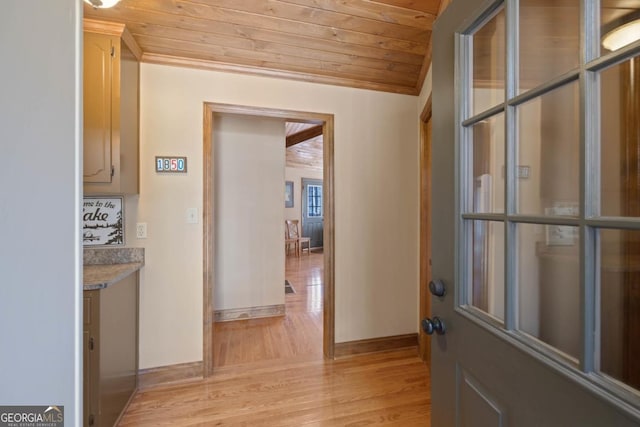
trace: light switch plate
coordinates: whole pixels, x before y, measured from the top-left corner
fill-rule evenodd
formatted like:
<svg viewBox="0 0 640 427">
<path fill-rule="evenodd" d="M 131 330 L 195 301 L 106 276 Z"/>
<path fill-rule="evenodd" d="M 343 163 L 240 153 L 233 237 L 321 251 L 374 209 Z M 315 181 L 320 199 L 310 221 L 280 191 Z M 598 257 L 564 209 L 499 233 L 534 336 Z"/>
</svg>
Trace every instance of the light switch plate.
<svg viewBox="0 0 640 427">
<path fill-rule="evenodd" d="M 186 222 L 190 224 L 196 224 L 199 222 L 198 219 L 198 208 L 188 208 L 186 212 Z"/>
</svg>

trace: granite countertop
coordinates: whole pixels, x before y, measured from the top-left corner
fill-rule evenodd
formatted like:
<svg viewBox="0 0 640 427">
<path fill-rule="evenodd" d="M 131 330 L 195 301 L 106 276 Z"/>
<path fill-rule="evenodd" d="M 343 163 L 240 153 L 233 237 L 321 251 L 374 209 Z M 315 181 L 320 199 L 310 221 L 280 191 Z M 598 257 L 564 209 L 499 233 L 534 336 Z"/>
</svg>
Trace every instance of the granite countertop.
<svg viewBox="0 0 640 427">
<path fill-rule="evenodd" d="M 131 274 L 139 270 L 144 264 L 137 262 L 135 263 L 107 264 L 101 265 L 85 265 L 83 271 L 83 286 L 84 290 L 96 290 L 103 289 L 121 280 Z"/>
<path fill-rule="evenodd" d="M 83 286 L 84 291 L 103 289 L 121 280 L 131 274 L 134 273 L 144 266 L 144 248 L 84 248 Z"/>
</svg>

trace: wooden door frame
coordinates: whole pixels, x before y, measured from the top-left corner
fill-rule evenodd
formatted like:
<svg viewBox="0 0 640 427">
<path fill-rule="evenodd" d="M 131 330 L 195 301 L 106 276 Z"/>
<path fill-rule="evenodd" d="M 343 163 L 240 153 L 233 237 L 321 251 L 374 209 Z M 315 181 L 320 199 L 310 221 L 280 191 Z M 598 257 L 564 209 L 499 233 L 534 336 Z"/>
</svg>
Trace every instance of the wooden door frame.
<svg viewBox="0 0 640 427">
<path fill-rule="evenodd" d="M 213 172 L 214 164 L 213 144 L 214 114 L 236 114 L 262 117 L 279 118 L 291 121 L 314 123 L 323 125 L 323 197 L 325 205 L 324 244 L 323 315 L 323 357 L 330 359 L 334 358 L 335 336 L 335 246 L 334 175 L 334 116 L 330 114 L 215 103 L 205 101 L 203 111 L 203 315 L 203 378 L 213 375 L 214 366 L 213 362 L 214 296 L 215 283 L 214 276 L 214 200 L 213 196 L 214 184 Z"/>
<path fill-rule="evenodd" d="M 419 227 L 420 233 L 420 275 L 419 280 L 420 320 L 431 316 L 431 295 L 428 289 L 428 284 L 431 279 L 431 219 L 430 215 L 431 201 L 431 133 L 432 99 L 430 94 L 420 117 L 420 223 Z M 423 361 L 429 362 L 431 357 L 431 338 L 419 326 L 419 354 Z"/>
</svg>

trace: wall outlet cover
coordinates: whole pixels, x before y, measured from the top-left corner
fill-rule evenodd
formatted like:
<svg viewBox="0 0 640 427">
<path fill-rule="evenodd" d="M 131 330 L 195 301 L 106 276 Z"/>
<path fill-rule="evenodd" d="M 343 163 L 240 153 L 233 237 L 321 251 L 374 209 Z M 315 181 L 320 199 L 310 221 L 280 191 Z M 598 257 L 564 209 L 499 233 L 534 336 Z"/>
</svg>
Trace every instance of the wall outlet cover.
<svg viewBox="0 0 640 427">
<path fill-rule="evenodd" d="M 136 226 L 136 236 L 138 239 L 142 239 L 147 238 L 147 223 L 137 223 Z"/>
</svg>

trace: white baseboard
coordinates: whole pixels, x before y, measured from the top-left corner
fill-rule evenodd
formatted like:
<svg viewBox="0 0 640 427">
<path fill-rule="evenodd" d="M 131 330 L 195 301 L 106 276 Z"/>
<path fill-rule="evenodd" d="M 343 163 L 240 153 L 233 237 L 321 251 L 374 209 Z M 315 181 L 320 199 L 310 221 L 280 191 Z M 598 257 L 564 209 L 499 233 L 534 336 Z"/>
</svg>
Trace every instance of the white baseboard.
<svg viewBox="0 0 640 427">
<path fill-rule="evenodd" d="M 251 319 L 256 318 L 285 316 L 285 304 L 279 304 L 275 305 L 253 307 L 221 310 L 216 310 L 214 314 L 214 321 L 219 322 Z"/>
</svg>

